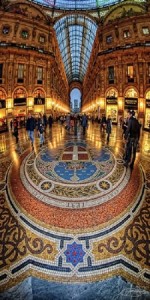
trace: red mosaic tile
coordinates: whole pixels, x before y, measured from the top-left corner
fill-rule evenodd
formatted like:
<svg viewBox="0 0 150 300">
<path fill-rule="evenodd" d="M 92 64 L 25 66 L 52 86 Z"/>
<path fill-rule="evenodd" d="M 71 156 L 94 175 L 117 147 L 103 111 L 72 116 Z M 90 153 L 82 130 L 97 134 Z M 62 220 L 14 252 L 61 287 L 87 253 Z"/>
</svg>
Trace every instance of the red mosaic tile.
<svg viewBox="0 0 150 300">
<path fill-rule="evenodd" d="M 72 160 L 72 154 L 63 154 L 62 159 L 63 160 Z"/>
<path fill-rule="evenodd" d="M 10 181 L 11 189 L 13 194 L 13 198 L 17 201 L 20 207 L 24 210 L 30 215 L 40 221 L 45 223 L 45 224 L 59 228 L 70 229 L 75 230 L 80 229 L 84 229 L 94 227 L 109 221 L 121 214 L 128 208 L 137 196 L 142 184 L 141 181 L 141 175 L 138 166 L 135 166 L 132 175 L 128 184 L 122 191 L 119 195 L 113 198 L 107 202 L 98 206 L 91 208 L 81 209 L 77 210 L 69 209 L 64 209 L 56 207 L 51 206 L 40 201 L 34 198 L 25 188 L 22 183 L 20 179 L 19 172 L 19 165 L 14 164 L 11 171 Z M 136 175 L 136 180 L 134 179 Z"/>
<path fill-rule="evenodd" d="M 65 148 L 65 152 L 69 151 L 67 152 L 73 152 L 73 146 L 72 146 Z"/>
<path fill-rule="evenodd" d="M 78 159 L 81 160 L 88 160 L 89 159 L 88 154 L 78 153 Z"/>
</svg>

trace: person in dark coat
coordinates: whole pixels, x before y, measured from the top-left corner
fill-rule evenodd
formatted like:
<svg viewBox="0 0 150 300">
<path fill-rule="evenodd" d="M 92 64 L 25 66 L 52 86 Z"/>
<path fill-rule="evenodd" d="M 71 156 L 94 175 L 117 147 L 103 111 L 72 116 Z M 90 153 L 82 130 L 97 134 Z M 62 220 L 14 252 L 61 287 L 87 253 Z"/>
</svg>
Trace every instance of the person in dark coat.
<svg viewBox="0 0 150 300">
<path fill-rule="evenodd" d="M 34 134 L 35 124 L 35 120 L 33 116 L 32 117 L 31 113 L 29 113 L 28 116 L 26 123 L 26 128 L 28 135 L 29 138 L 31 142 L 32 148 L 34 148 Z"/>
<path fill-rule="evenodd" d="M 112 121 L 110 115 L 109 115 L 106 121 L 106 128 L 107 138 L 107 142 L 109 142 L 109 140 L 112 128 Z"/>
<path fill-rule="evenodd" d="M 106 117 L 103 113 L 101 121 L 101 130 L 104 131 L 106 127 Z"/>
<path fill-rule="evenodd" d="M 53 120 L 53 118 L 51 114 L 48 119 L 49 128 L 52 128 Z"/>
<path fill-rule="evenodd" d="M 47 122 L 47 117 L 45 113 L 43 116 L 43 123 L 45 130 L 46 131 L 48 120 Z"/>
<path fill-rule="evenodd" d="M 84 112 L 84 115 L 82 117 L 81 124 L 83 128 L 83 135 L 85 135 L 86 129 L 88 124 L 88 120 L 86 115 Z"/>
<path fill-rule="evenodd" d="M 13 124 L 13 135 L 14 135 L 16 139 L 16 143 L 17 149 L 16 149 L 17 151 L 19 144 L 18 146 L 19 141 L 18 130 L 18 123 L 17 119 L 14 119 Z"/>
<path fill-rule="evenodd" d="M 137 147 L 139 139 L 140 131 L 140 125 L 138 121 L 135 117 L 135 112 L 131 110 L 131 111 L 128 112 L 129 116 L 128 122 L 128 126 L 125 133 L 125 138 L 127 142 L 126 148 L 125 161 L 124 166 L 128 167 L 129 164 L 132 170 L 133 168 L 136 156 Z"/>
</svg>

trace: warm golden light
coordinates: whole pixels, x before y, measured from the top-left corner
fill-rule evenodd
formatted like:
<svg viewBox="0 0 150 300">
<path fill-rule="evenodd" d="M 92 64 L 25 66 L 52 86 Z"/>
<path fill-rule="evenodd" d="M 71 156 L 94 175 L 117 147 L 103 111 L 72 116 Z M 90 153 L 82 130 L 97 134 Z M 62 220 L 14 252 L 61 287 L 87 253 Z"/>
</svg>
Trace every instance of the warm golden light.
<svg viewBox="0 0 150 300">
<path fill-rule="evenodd" d="M 104 109 L 105 104 L 103 103 L 105 103 L 103 98 L 101 98 L 100 97 L 99 102 L 100 109 Z"/>
<path fill-rule="evenodd" d="M 34 102 L 34 101 L 33 97 L 29 97 L 27 100 L 27 103 L 29 107 L 33 106 Z"/>
<path fill-rule="evenodd" d="M 139 108 L 140 112 L 143 112 L 144 110 L 144 103 L 143 98 L 141 99 L 139 99 Z"/>
<path fill-rule="evenodd" d="M 9 109 L 13 107 L 12 102 L 13 104 L 13 99 L 12 98 L 8 98 L 6 102 L 6 108 L 8 108 Z"/>
<path fill-rule="evenodd" d="M 41 106 L 36 106 L 35 113 L 42 113 L 43 114 L 44 113 L 44 109 L 41 110 Z"/>
<path fill-rule="evenodd" d="M 122 110 L 123 102 L 122 98 L 121 100 L 120 98 L 118 101 L 118 109 L 121 110 Z"/>
<path fill-rule="evenodd" d="M 52 99 L 51 98 L 47 98 L 46 100 L 47 108 L 50 109 L 52 105 Z"/>
</svg>

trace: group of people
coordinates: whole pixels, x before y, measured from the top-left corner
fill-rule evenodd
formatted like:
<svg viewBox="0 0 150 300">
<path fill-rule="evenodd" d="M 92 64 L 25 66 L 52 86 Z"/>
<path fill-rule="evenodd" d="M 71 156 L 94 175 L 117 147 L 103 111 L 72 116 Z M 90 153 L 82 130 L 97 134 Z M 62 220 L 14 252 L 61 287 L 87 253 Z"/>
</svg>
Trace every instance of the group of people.
<svg viewBox="0 0 150 300">
<path fill-rule="evenodd" d="M 126 144 L 124 156 L 124 166 L 128 167 L 129 165 L 132 170 L 134 165 L 138 145 L 140 136 L 140 130 L 141 126 L 135 116 L 135 112 L 133 110 L 129 110 L 127 119 L 122 122 L 123 136 Z M 40 113 L 39 114 L 37 119 L 34 118 L 31 113 L 29 113 L 26 122 L 26 127 L 27 133 L 33 149 L 34 149 L 34 131 L 36 127 L 38 134 L 40 142 L 40 148 L 45 142 L 45 137 L 44 133 L 48 124 L 51 129 L 54 120 L 51 115 L 47 120 L 47 116 Z M 66 117 L 65 122 L 66 126 L 68 129 L 72 127 L 77 130 L 77 125 L 79 121 L 83 129 L 83 135 L 85 135 L 86 129 L 88 126 L 88 118 L 86 114 L 83 114 L 79 120 L 76 115 L 73 119 L 69 113 Z M 102 115 L 101 121 L 100 123 L 100 127 L 102 131 L 106 130 L 107 136 L 107 142 L 109 142 L 110 136 L 112 129 L 112 120 L 110 114 L 106 119 L 106 115 Z M 13 135 L 15 135 L 17 147 L 19 142 L 18 131 L 18 124 L 17 119 L 14 119 L 13 126 Z"/>
<path fill-rule="evenodd" d="M 65 119 L 65 124 L 66 124 L 65 126 L 68 131 L 74 131 L 74 134 L 77 135 L 77 131 L 78 125 L 81 125 L 83 129 L 83 135 L 85 135 L 87 127 L 88 127 L 88 118 L 86 114 L 84 113 L 83 115 L 75 114 L 70 114 L 68 113 Z"/>
<path fill-rule="evenodd" d="M 31 140 L 32 148 L 34 148 L 34 130 L 36 127 L 40 141 L 40 147 L 42 147 L 44 145 L 45 141 L 45 134 L 44 134 L 46 131 L 47 125 L 49 125 L 49 128 L 52 128 L 53 121 L 53 117 L 51 115 L 47 118 L 46 114 L 43 114 L 43 116 L 40 112 L 37 119 L 35 119 L 29 112 L 28 117 L 26 123 L 26 128 L 28 135 L 29 139 Z"/>
<path fill-rule="evenodd" d="M 53 119 L 51 115 L 50 115 L 48 119 L 47 118 L 46 114 L 43 114 L 39 113 L 38 118 L 34 118 L 31 113 L 28 113 L 28 115 L 25 126 L 27 131 L 28 137 L 31 142 L 32 149 L 34 149 L 34 130 L 37 129 L 38 134 L 40 141 L 40 146 L 41 148 L 43 144 L 44 146 L 45 140 L 44 133 L 46 129 L 46 128 L 48 124 L 50 129 L 51 128 L 53 123 Z M 19 148 L 19 141 L 18 126 L 18 122 L 16 118 L 13 121 L 12 132 L 13 130 L 13 135 L 14 135 L 16 139 L 17 151 Z"/>
<path fill-rule="evenodd" d="M 123 136 L 125 141 L 125 151 L 123 156 L 124 162 L 124 166 L 126 167 L 130 166 L 131 170 L 133 169 L 136 156 L 137 148 L 139 144 L 140 134 L 141 125 L 135 116 L 135 112 L 133 110 L 129 110 L 128 112 L 128 116 L 126 120 L 122 121 L 121 125 L 122 125 L 123 132 Z M 102 131 L 106 130 L 107 136 L 107 142 L 109 142 L 109 140 L 112 128 L 112 123 L 111 118 L 109 115 L 107 119 L 106 119 L 105 115 L 103 115 L 100 123 L 101 129 Z"/>
</svg>

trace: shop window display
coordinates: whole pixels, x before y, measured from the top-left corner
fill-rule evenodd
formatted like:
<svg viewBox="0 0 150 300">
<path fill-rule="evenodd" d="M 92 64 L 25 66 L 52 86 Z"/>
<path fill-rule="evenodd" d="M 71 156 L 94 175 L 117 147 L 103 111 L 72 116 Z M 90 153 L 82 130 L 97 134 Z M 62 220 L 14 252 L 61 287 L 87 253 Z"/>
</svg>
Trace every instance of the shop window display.
<svg viewBox="0 0 150 300">
<path fill-rule="evenodd" d="M 110 115 L 111 117 L 111 119 L 113 123 L 117 123 L 117 111 L 116 107 L 112 106 L 113 107 L 108 107 L 107 110 L 107 116 Z"/>
<path fill-rule="evenodd" d="M 0 132 L 3 132 L 8 131 L 7 122 L 6 123 L 6 118 L 0 118 Z"/>
<path fill-rule="evenodd" d="M 150 109 L 147 109 L 145 123 L 145 128 L 146 128 L 150 129 Z"/>
<path fill-rule="evenodd" d="M 108 115 L 112 116 L 111 117 L 111 119 L 113 123 L 117 123 L 118 111 L 118 107 L 117 103 L 118 93 L 114 88 L 111 88 L 107 93 L 106 98 L 107 108 L 106 113 L 108 118 Z"/>
<path fill-rule="evenodd" d="M 150 130 L 150 91 L 148 91 L 146 95 L 146 102 L 145 117 L 145 125 L 144 126 L 145 128 Z"/>
</svg>

